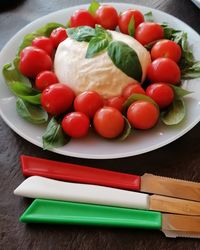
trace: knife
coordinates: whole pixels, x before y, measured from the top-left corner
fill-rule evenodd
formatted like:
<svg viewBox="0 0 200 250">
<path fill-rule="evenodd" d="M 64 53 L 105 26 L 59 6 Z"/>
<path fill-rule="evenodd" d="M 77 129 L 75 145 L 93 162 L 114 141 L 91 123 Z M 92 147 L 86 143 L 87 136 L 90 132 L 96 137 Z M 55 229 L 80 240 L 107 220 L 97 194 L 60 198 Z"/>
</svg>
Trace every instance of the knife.
<svg viewBox="0 0 200 250">
<path fill-rule="evenodd" d="M 166 237 L 187 237 L 200 238 L 200 216 L 192 216 L 168 214 L 157 212 L 133 209 L 105 206 L 60 201 L 39 199 L 35 199 L 25 212 L 24 212 L 20 218 L 20 222 L 31 223 L 45 223 L 64 224 L 87 225 L 122 227 L 136 228 L 153 229 L 161 230 L 164 233 Z"/>
<path fill-rule="evenodd" d="M 59 181 L 43 177 L 33 176 L 28 178 L 24 181 L 14 190 L 14 194 L 17 195 L 32 198 L 40 198 L 47 199 L 68 201 L 88 203 L 114 206 L 141 209 L 159 211 L 163 212 L 180 214 L 191 215 L 200 215 L 200 203 L 198 202 L 174 198 L 158 195 L 150 195 L 142 193 L 131 191 L 122 190 L 113 188 L 94 185 L 82 184 Z"/>
<path fill-rule="evenodd" d="M 200 183 L 158 176 L 151 174 L 146 173 L 142 176 L 116 172 L 112 171 L 93 168 L 74 164 L 55 161 L 45 159 L 22 155 L 21 160 L 22 171 L 25 176 L 30 176 L 35 175 L 47 177 L 60 180 L 99 185 L 123 189 L 129 190 L 133 190 L 148 193 L 150 193 L 191 200 L 196 201 L 200 201 Z"/>
</svg>

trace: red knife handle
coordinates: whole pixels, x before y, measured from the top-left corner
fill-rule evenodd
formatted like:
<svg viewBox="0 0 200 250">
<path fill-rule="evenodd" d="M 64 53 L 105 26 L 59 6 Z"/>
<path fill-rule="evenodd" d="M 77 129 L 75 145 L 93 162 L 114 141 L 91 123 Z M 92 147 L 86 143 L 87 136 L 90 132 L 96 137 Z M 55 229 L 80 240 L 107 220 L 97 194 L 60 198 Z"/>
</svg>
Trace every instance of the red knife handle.
<svg viewBox="0 0 200 250">
<path fill-rule="evenodd" d="M 21 159 L 22 169 L 24 176 L 29 176 L 36 175 L 55 179 L 67 181 L 99 185 L 113 187 L 123 189 L 131 190 L 135 190 L 140 191 L 140 184 L 141 180 L 140 176 L 122 173 L 106 170 L 98 169 L 90 167 L 83 166 L 75 164 L 61 162 L 55 161 L 39 158 L 29 156 L 21 155 Z"/>
</svg>

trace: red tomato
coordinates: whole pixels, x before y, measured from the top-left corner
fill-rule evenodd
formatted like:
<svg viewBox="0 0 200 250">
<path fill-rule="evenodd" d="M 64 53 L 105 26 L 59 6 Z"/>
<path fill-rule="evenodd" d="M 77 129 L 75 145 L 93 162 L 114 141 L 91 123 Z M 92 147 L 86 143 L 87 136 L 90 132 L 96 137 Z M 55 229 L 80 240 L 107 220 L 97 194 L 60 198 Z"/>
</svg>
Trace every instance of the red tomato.
<svg viewBox="0 0 200 250">
<path fill-rule="evenodd" d="M 180 82 L 180 78 L 181 74 L 180 70 L 177 64 L 172 60 L 168 58 L 159 58 L 155 60 L 148 66 L 147 72 L 147 76 L 151 82 L 164 82 L 174 84 L 176 84 Z"/>
<path fill-rule="evenodd" d="M 160 108 L 164 108 L 168 106 L 173 102 L 174 98 L 174 92 L 173 90 L 168 84 L 164 83 L 153 83 L 147 87 L 146 92 L 147 96 L 151 97 L 159 106 Z"/>
<path fill-rule="evenodd" d="M 97 9 L 96 13 L 96 17 L 97 23 L 101 25 L 103 28 L 107 29 L 114 30 L 118 24 L 118 14 L 115 8 L 109 5 L 102 5 Z"/>
<path fill-rule="evenodd" d="M 64 84 L 58 83 L 59 84 L 54 84 L 48 87 L 42 92 L 41 97 L 41 103 L 44 109 L 50 114 L 55 116 L 65 112 L 70 108 L 74 99 L 74 93 L 69 87 Z"/>
<path fill-rule="evenodd" d="M 74 101 L 74 107 L 75 111 L 77 111 L 85 113 L 88 117 L 93 118 L 93 117 L 95 113 L 99 108 L 103 107 L 104 102 L 102 97 L 96 92 L 94 91 L 86 91 L 76 96 L 76 97 Z"/>
<path fill-rule="evenodd" d="M 115 138 L 121 134 L 123 130 L 124 126 L 124 120 L 122 114 L 116 109 L 112 107 L 104 107 L 100 109 L 95 113 L 95 114 L 93 122 L 95 130 L 97 131 L 97 133 L 103 137 L 108 138 Z"/>
<path fill-rule="evenodd" d="M 20 58 L 19 69 L 22 74 L 28 77 L 36 77 L 37 74 L 41 72 L 46 70 L 50 70 L 52 67 L 52 61 L 50 56 L 43 50 L 32 46 L 28 46 L 22 50 L 20 54 Z"/>
<path fill-rule="evenodd" d="M 132 9 L 129 9 L 129 10 L 122 12 L 119 16 L 118 22 L 119 28 L 122 33 L 129 34 L 128 29 L 129 24 L 132 16 L 133 16 L 135 24 L 135 28 L 137 28 L 137 27 L 140 23 L 144 22 L 144 17 L 142 13 L 140 11 Z"/>
<path fill-rule="evenodd" d="M 154 60 L 161 57 L 169 58 L 176 62 L 178 62 L 180 60 L 181 56 L 181 48 L 178 44 L 173 41 L 169 40 L 162 40 L 160 41 L 159 41 L 153 46 L 151 50 L 151 54 L 152 60 Z"/>
<path fill-rule="evenodd" d="M 55 48 L 57 48 L 59 44 L 67 38 L 67 33 L 65 28 L 60 27 L 55 29 L 51 32 L 50 39 L 51 39 L 53 44 Z"/>
<path fill-rule="evenodd" d="M 88 10 L 82 9 L 78 10 L 77 9 L 71 17 L 70 22 L 70 27 L 86 26 L 90 26 L 90 27 L 94 28 L 96 23 L 96 19 L 90 14 Z"/>
<path fill-rule="evenodd" d="M 46 88 L 51 85 L 59 82 L 57 78 L 57 77 L 54 72 L 50 71 L 42 71 L 44 72 L 39 73 L 36 78 L 35 84 L 36 88 L 42 91 Z"/>
<path fill-rule="evenodd" d="M 34 46 L 38 48 L 42 49 L 47 52 L 47 55 L 48 53 L 51 57 L 54 47 L 52 41 L 50 38 L 42 36 L 43 37 L 36 37 L 32 42 L 32 46 Z"/>
<path fill-rule="evenodd" d="M 88 133 L 89 128 L 90 124 L 89 118 L 83 113 L 81 112 L 71 112 L 64 117 L 62 121 L 62 127 L 65 133 L 70 136 L 74 138 L 78 138 L 85 137 Z"/>
<path fill-rule="evenodd" d="M 125 102 L 125 98 L 122 96 L 114 96 L 116 97 L 112 97 L 108 99 L 107 98 L 106 106 L 112 107 L 115 108 L 121 112 L 123 108 L 123 103 Z"/>
<path fill-rule="evenodd" d="M 141 85 L 138 83 L 131 83 L 127 85 L 126 85 L 124 89 L 123 90 L 122 94 L 124 97 L 126 99 L 133 94 L 141 94 L 145 95 L 145 92 Z"/>
<path fill-rule="evenodd" d="M 159 116 L 159 111 L 154 104 L 150 103 L 150 102 L 142 100 L 140 100 L 133 102 L 129 107 L 127 112 L 127 116 L 128 120 L 133 128 L 142 129 L 149 129 L 153 127 L 157 123 Z"/>
<path fill-rule="evenodd" d="M 164 31 L 162 27 L 162 26 L 157 23 L 149 22 L 143 22 L 136 28 L 135 33 L 135 39 L 139 41 L 142 45 L 146 45 L 152 42 L 163 38 L 164 36 Z"/>
</svg>

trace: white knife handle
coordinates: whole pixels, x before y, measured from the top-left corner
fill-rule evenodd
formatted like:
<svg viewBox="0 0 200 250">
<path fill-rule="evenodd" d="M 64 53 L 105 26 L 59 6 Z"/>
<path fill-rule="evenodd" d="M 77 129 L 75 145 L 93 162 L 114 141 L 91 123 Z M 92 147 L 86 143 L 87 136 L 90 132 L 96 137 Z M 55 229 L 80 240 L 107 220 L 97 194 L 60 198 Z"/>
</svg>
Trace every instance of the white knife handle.
<svg viewBox="0 0 200 250">
<path fill-rule="evenodd" d="M 33 176 L 28 178 L 20 185 L 15 189 L 14 194 L 17 195 L 32 198 L 39 198 L 59 200 L 68 201 L 88 203 L 115 206 L 132 208 L 145 209 L 149 210 L 149 195 L 132 191 L 128 191 L 112 188 L 94 185 L 82 184 L 73 183 L 65 182 L 54 180 L 48 178 L 36 176 Z"/>
</svg>

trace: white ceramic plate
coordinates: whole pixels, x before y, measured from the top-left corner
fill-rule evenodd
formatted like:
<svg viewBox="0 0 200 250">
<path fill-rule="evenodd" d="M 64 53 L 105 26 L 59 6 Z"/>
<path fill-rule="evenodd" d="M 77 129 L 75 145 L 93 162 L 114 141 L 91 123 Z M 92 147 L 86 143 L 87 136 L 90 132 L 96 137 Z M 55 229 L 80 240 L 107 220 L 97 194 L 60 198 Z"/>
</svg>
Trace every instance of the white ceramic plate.
<svg viewBox="0 0 200 250">
<path fill-rule="evenodd" d="M 124 142 L 111 141 L 103 139 L 91 133 L 87 138 L 79 140 L 72 140 L 66 145 L 62 147 L 51 150 L 59 154 L 83 158 L 107 159 L 112 158 L 118 158 L 132 156 L 151 151 L 161 147 L 179 138 L 195 126 L 200 121 L 200 88 L 199 79 L 184 82 L 184 87 L 194 92 L 195 93 L 185 98 L 186 101 L 187 115 L 183 122 L 180 125 L 171 127 L 159 124 L 154 128 L 148 131 L 137 131 Z M 11 94 L 6 85 L 2 75 L 0 75 L 0 112 L 3 119 L 7 124 L 11 128 L 18 134 L 30 142 L 42 148 L 42 135 L 45 129 L 45 126 L 39 126 L 28 123 L 17 115 L 15 108 L 15 97 Z M 18 32 L 6 45 L 0 53 L 0 70 L 5 63 L 11 62 L 14 57 L 18 47 L 21 42 L 24 35 L 33 31 L 49 22 L 57 22 L 65 24 L 75 10 L 76 9 L 85 8 L 89 5 L 82 5 L 58 11 L 43 17 L 31 23 Z M 145 7 L 126 4 L 116 4 L 112 3 L 119 11 L 123 11 L 129 8 L 135 8 L 140 10 L 145 13 L 151 10 L 153 13 L 155 21 L 162 22 L 166 22 L 172 27 L 186 31 L 188 33 L 189 41 L 193 48 L 194 53 L 197 59 L 200 59 L 200 51 L 197 47 L 200 43 L 200 36 L 186 24 L 174 17 L 163 12 Z"/>
</svg>

